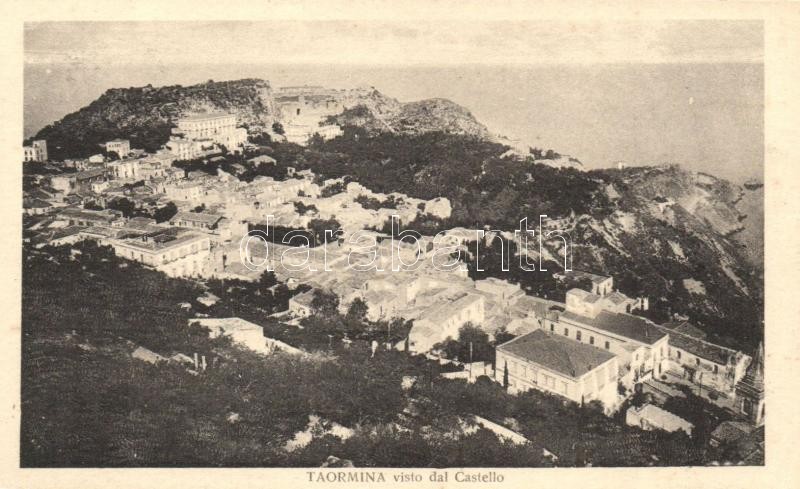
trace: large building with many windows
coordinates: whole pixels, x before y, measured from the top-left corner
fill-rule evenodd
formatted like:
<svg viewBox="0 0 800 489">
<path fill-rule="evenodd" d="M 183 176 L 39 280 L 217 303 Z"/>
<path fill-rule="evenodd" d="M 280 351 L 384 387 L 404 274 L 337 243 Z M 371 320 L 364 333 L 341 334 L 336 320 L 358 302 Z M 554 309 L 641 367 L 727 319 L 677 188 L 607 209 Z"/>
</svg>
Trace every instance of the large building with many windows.
<svg viewBox="0 0 800 489">
<path fill-rule="evenodd" d="M 45 140 L 34 140 L 30 146 L 23 146 L 23 162 L 44 162 L 48 160 L 47 144 Z"/>
<path fill-rule="evenodd" d="M 247 129 L 237 127 L 236 114 L 218 113 L 191 114 L 176 120 L 177 128 L 173 131 L 190 140 L 209 140 L 224 146 L 232 151 L 236 148 L 242 146 L 247 140 Z"/>
<path fill-rule="evenodd" d="M 110 244 L 118 256 L 139 262 L 163 272 L 171 277 L 184 276 L 201 276 L 205 271 L 210 255 L 211 241 L 208 235 L 173 228 L 164 231 L 145 235 L 134 238 L 113 240 Z"/>
<path fill-rule="evenodd" d="M 525 335 L 517 337 L 497 347 L 495 379 L 506 384 L 513 393 L 533 389 L 559 395 L 576 402 L 601 401 L 609 410 L 616 406 L 618 399 L 617 389 L 618 369 L 617 357 L 611 352 L 572 340 L 563 336 L 539 329 Z"/>
</svg>

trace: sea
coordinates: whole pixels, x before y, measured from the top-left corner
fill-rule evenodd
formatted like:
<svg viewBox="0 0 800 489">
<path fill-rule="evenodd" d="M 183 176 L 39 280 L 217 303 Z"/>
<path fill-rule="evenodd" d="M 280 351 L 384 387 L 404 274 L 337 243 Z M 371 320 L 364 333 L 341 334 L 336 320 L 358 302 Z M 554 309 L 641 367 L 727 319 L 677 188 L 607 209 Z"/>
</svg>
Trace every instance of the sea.
<svg viewBox="0 0 800 489">
<path fill-rule="evenodd" d="M 677 163 L 690 170 L 701 171 L 739 183 L 749 179 L 763 180 L 764 154 L 764 72 L 762 64 L 568 64 L 496 65 L 489 62 L 478 65 L 386 65 L 222 64 L 128 64 L 96 65 L 84 63 L 27 64 L 24 69 L 24 129 L 26 137 L 35 134 L 40 128 L 90 103 L 109 88 L 174 84 L 189 85 L 210 80 L 220 81 L 244 78 L 264 78 L 274 86 L 315 85 L 337 88 L 370 86 L 403 102 L 438 97 L 449 99 L 469 109 L 475 117 L 495 133 L 578 158 L 588 168 L 603 168 L 622 162 L 629 166 Z"/>
</svg>

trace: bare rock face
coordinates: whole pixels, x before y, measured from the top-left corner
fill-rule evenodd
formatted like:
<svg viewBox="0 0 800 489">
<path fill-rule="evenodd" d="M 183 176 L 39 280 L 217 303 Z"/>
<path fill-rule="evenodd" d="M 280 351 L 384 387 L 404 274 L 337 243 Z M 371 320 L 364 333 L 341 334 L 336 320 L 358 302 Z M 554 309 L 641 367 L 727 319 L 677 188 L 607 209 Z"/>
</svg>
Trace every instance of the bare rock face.
<svg viewBox="0 0 800 489">
<path fill-rule="evenodd" d="M 481 123 L 465 108 L 447 99 L 437 98 L 405 103 L 401 103 L 394 99 L 385 96 L 376 90 L 366 91 L 351 97 L 346 103 L 347 107 L 341 114 L 331 117 L 329 121 L 342 125 L 348 125 L 361 127 L 372 133 L 385 132 L 408 134 L 422 134 L 430 132 L 441 132 L 490 139 L 490 134 L 486 127 Z"/>
</svg>

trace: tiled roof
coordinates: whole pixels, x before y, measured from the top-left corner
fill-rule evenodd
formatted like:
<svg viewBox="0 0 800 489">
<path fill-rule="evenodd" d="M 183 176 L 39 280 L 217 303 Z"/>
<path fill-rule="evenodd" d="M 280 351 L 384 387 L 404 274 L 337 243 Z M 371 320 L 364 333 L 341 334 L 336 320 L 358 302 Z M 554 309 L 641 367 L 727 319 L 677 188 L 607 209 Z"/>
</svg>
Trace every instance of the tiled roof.
<svg viewBox="0 0 800 489">
<path fill-rule="evenodd" d="M 676 332 L 681 333 L 699 339 L 705 339 L 707 335 L 705 332 L 693 325 L 687 321 L 671 321 L 662 324 L 662 326 Z"/>
<path fill-rule="evenodd" d="M 730 357 L 736 353 L 735 351 L 710 343 L 698 338 L 682 333 L 677 330 L 670 330 L 663 326 L 657 327 L 662 330 L 665 334 L 669 334 L 669 345 L 673 347 L 678 348 L 706 360 L 722 365 L 726 365 Z"/>
<path fill-rule="evenodd" d="M 591 318 L 579 315 L 569 311 L 561 312 L 561 317 L 620 336 L 643 343 L 651 345 L 667 335 L 667 333 L 648 320 L 633 315 L 622 313 L 616 313 L 605 311 L 600 312 L 595 318 Z"/>
<path fill-rule="evenodd" d="M 223 216 L 214 214 L 207 213 L 189 212 L 178 212 L 169 222 L 182 221 L 200 222 L 208 225 L 212 225 L 216 223 L 221 220 Z"/>
<path fill-rule="evenodd" d="M 454 300 L 435 305 L 424 314 L 422 318 L 435 324 L 449 320 L 455 314 L 470 306 L 477 301 L 482 300 L 482 296 L 476 294 L 468 293 Z"/>
<path fill-rule="evenodd" d="M 496 348 L 501 351 L 507 352 L 553 371 L 575 378 L 579 377 L 613 358 L 613 354 L 605 350 L 588 345 L 557 335 L 553 335 L 538 329 L 528 334 L 518 337 Z"/>
</svg>

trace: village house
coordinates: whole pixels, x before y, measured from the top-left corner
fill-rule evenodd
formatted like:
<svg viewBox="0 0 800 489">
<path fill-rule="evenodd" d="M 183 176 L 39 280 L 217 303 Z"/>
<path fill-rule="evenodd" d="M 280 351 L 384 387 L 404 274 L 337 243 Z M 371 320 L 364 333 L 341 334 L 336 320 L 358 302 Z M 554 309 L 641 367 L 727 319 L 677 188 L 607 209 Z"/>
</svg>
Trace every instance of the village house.
<svg viewBox="0 0 800 489">
<path fill-rule="evenodd" d="M 652 430 L 657 429 L 669 432 L 682 431 L 691 436 L 694 426 L 693 424 L 657 406 L 650 404 L 644 404 L 639 407 L 633 406 L 629 407 L 626 413 L 626 424 L 639 427 L 645 430 Z"/>
<path fill-rule="evenodd" d="M 110 175 L 117 179 L 137 179 L 140 175 L 140 170 L 142 161 L 138 159 L 127 159 L 125 160 L 118 160 L 108 163 L 107 168 Z"/>
<path fill-rule="evenodd" d="M 234 344 L 241 346 L 259 354 L 266 355 L 281 351 L 292 354 L 305 354 L 302 350 L 275 339 L 265 337 L 263 327 L 237 317 L 229 318 L 195 318 L 187 320 L 189 325 L 196 323 L 208 329 L 210 338 L 216 338 L 222 336 L 229 337 Z"/>
<path fill-rule="evenodd" d="M 705 340 L 706 335 L 698 328 L 685 321 L 666 323 L 659 328 L 670 336 L 668 342 L 669 347 L 667 361 L 664 365 L 664 373 L 670 378 L 682 379 L 694 384 L 713 391 L 723 398 L 723 402 L 735 397 L 735 387 L 745 375 L 747 368 L 751 361 L 749 356 L 741 352 L 714 344 Z"/>
<path fill-rule="evenodd" d="M 313 300 L 314 296 L 313 290 L 311 290 L 295 295 L 289 299 L 289 310 L 295 317 L 309 317 L 313 312 L 311 304 Z"/>
<path fill-rule="evenodd" d="M 47 145 L 46 140 L 34 140 L 30 146 L 23 146 L 23 162 L 46 162 L 48 159 Z"/>
<path fill-rule="evenodd" d="M 174 201 L 184 201 L 196 205 L 200 205 L 204 192 L 204 190 L 201 184 L 197 182 L 186 181 L 182 182 L 179 182 L 167 184 L 164 187 L 165 193 L 168 198 Z"/>
<path fill-rule="evenodd" d="M 517 299 L 525 295 L 521 288 L 518 284 L 511 283 L 507 281 L 492 277 L 475 281 L 475 288 L 480 291 L 486 292 L 504 305 L 509 305 Z"/>
<path fill-rule="evenodd" d="M 83 209 L 72 207 L 67 207 L 57 211 L 56 220 L 64 221 L 70 225 L 85 226 L 106 225 L 111 226 L 123 221 L 121 212 L 114 210 L 107 209 L 103 210 L 95 210 Z"/>
<path fill-rule="evenodd" d="M 214 240 L 218 242 L 230 241 L 234 235 L 241 236 L 247 232 L 246 223 L 234 226 L 231 221 L 222 215 L 204 212 L 179 212 L 169 220 L 169 225 L 178 227 L 190 229 L 207 233 L 214 236 Z"/>
<path fill-rule="evenodd" d="M 483 296 L 467 292 L 459 292 L 453 296 L 442 300 L 423 312 L 415 321 L 409 335 L 409 347 L 412 352 L 427 352 L 437 343 L 444 341 L 448 337 L 457 338 L 459 330 L 464 324 L 469 322 L 478 325 L 485 320 L 485 301 Z"/>
<path fill-rule="evenodd" d="M 158 233 L 148 234 L 138 237 L 123 239 L 110 240 L 111 245 L 118 256 L 139 262 L 163 272 L 169 276 L 202 276 L 207 268 L 210 255 L 210 239 L 207 235 L 176 229 L 167 229 Z"/>
<path fill-rule="evenodd" d="M 554 274 L 554 278 L 561 281 L 572 283 L 583 281 L 588 281 L 591 285 L 590 293 L 602 296 L 609 294 L 613 291 L 613 277 L 604 276 L 582 271 L 572 270 Z"/>
<path fill-rule="evenodd" d="M 272 166 L 276 165 L 277 161 L 273 158 L 267 155 L 261 155 L 256 157 L 248 159 L 247 162 L 257 167 L 264 165 L 272 165 Z"/>
<path fill-rule="evenodd" d="M 172 136 L 164 146 L 169 150 L 176 160 L 190 160 L 198 157 L 203 154 L 203 149 L 201 144 L 195 141 L 187 139 L 179 138 Z"/>
<path fill-rule="evenodd" d="M 496 352 L 495 380 L 499 382 L 507 382 L 510 390 L 516 392 L 534 389 L 559 395 L 578 403 L 598 400 L 609 410 L 615 409 L 619 401 L 617 392 L 618 366 L 616 356 L 611 352 L 573 341 L 560 335 L 541 330 L 537 330 L 525 335 L 517 337 L 497 347 Z"/>
<path fill-rule="evenodd" d="M 97 182 L 106 181 L 106 170 L 102 168 L 98 168 L 72 173 L 66 173 L 52 176 L 50 182 L 52 187 L 57 190 L 67 194 L 83 190 L 90 190 L 91 184 Z"/>
<path fill-rule="evenodd" d="M 552 332 L 595 347 L 607 350 L 620 357 L 620 365 L 626 372 L 621 375 L 623 384 L 629 388 L 640 379 L 653 375 L 659 375 L 663 369 L 661 361 L 668 356 L 668 335 L 657 328 L 654 324 L 643 318 L 632 315 L 602 311 L 593 317 L 577 314 L 568 308 L 560 314 L 558 324 L 550 324 Z"/>
<path fill-rule="evenodd" d="M 107 154 L 113 152 L 117 154 L 120 159 L 124 158 L 131 152 L 130 143 L 128 140 L 122 139 L 115 139 L 105 143 L 104 147 Z"/>
</svg>

